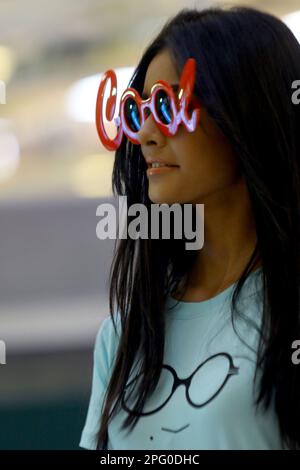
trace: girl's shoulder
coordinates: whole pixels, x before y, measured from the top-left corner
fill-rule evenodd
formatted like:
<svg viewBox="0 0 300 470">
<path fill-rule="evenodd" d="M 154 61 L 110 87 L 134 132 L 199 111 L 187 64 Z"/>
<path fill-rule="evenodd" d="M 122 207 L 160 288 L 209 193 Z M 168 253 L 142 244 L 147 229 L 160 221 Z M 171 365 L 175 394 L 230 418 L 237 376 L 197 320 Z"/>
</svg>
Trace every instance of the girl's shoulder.
<svg viewBox="0 0 300 470">
<path fill-rule="evenodd" d="M 113 318 L 112 315 L 105 317 L 102 321 L 98 330 L 96 336 L 94 347 L 94 354 L 96 362 L 99 361 L 109 369 L 111 366 L 115 356 L 120 337 L 121 331 L 121 319 L 119 314 L 115 314 Z"/>
</svg>

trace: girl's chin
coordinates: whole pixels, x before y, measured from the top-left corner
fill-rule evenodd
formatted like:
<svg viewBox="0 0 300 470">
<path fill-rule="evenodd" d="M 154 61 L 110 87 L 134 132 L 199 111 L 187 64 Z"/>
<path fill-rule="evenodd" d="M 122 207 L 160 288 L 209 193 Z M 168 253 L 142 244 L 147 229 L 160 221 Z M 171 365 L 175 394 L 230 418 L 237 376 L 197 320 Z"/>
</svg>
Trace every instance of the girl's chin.
<svg viewBox="0 0 300 470">
<path fill-rule="evenodd" d="M 149 199 L 150 199 L 152 203 L 161 204 L 167 204 L 169 205 L 177 203 L 181 203 L 181 201 L 173 195 L 173 197 L 170 195 L 159 193 L 161 194 L 150 193 L 149 191 Z"/>
</svg>

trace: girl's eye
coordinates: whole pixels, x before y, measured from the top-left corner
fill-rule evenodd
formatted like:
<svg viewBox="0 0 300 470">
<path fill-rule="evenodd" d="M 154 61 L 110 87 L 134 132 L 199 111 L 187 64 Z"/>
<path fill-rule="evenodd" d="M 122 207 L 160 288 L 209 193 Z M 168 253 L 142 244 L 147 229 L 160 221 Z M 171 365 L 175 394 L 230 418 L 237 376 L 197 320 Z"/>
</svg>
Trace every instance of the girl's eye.
<svg viewBox="0 0 300 470">
<path fill-rule="evenodd" d="M 171 108 L 170 99 L 169 97 L 164 90 L 159 90 L 156 95 L 155 105 L 157 110 L 157 113 L 159 118 L 164 124 L 168 124 L 172 121 L 173 117 L 172 109 Z"/>
</svg>

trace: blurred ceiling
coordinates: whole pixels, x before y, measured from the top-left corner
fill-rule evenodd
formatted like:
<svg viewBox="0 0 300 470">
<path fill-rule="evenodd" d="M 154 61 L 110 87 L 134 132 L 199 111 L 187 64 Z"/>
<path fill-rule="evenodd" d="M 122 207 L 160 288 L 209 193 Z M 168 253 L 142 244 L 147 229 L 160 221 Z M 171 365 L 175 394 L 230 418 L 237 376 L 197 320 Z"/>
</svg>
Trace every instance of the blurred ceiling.
<svg viewBox="0 0 300 470">
<path fill-rule="evenodd" d="M 216 3 L 207 1 L 171 0 L 154 0 L 150 2 L 137 0 L 51 0 L 0 0 L 0 78 L 6 83 L 6 105 L 0 105 L 0 143 L 0 200 L 30 197 L 62 197 L 66 194 L 86 196 L 109 195 L 110 189 L 109 175 L 112 169 L 113 155 L 102 147 L 97 137 L 94 123 L 75 122 L 67 116 L 65 106 L 66 92 L 75 81 L 111 68 L 134 66 L 148 43 L 159 31 L 166 20 L 180 9 L 186 7 L 204 8 Z M 277 0 L 230 1 L 230 4 L 246 4 L 281 16 L 296 10 L 300 7 L 299 0 L 288 0 L 284 2 Z M 1 55 L 1 45 L 6 48 Z M 13 152 L 14 157 L 9 157 L 9 152 Z M 1 178 L 1 166 L 4 170 Z"/>
<path fill-rule="evenodd" d="M 204 8 L 216 2 L 201 0 L 154 0 L 150 2 L 137 0 L 126 1 L 122 0 L 68 0 L 25 0 L 0 0 L 0 39 L 2 44 L 6 44 L 13 48 L 18 56 L 19 70 L 23 79 L 25 70 L 27 75 L 39 71 L 43 72 L 43 61 L 55 61 L 67 55 L 71 60 L 74 55 L 75 63 L 78 55 L 86 56 L 86 60 L 80 65 L 88 67 L 89 62 L 93 60 L 93 52 L 100 53 L 102 64 L 107 65 L 117 61 L 118 65 L 135 58 L 168 17 L 177 12 L 180 8 L 191 7 Z M 280 16 L 298 9 L 300 5 L 298 0 L 287 0 L 283 2 L 279 0 L 232 0 L 230 4 L 242 4 L 254 6 Z M 228 4 L 220 0 L 217 4 Z M 126 50 L 126 57 L 122 54 Z"/>
</svg>

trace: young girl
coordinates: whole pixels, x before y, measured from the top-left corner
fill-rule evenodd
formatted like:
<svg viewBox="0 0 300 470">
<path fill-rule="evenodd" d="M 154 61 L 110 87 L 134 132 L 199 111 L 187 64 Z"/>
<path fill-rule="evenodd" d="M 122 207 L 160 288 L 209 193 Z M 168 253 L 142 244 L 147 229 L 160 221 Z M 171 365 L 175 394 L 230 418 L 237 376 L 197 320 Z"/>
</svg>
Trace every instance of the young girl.
<svg viewBox="0 0 300 470">
<path fill-rule="evenodd" d="M 193 95 L 201 102 L 200 123 L 193 133 L 180 125 L 175 136 L 168 136 L 161 132 L 151 113 L 147 113 L 145 124 L 138 129 L 139 145 L 131 143 L 125 135 L 115 154 L 113 185 L 115 194 L 127 196 L 128 206 L 140 202 L 150 210 L 152 203 L 204 204 L 204 246 L 199 250 L 185 250 L 186 239 L 120 239 L 112 265 L 110 289 L 110 315 L 102 323 L 95 342 L 93 380 L 88 412 L 80 443 L 81 447 L 91 449 L 270 449 L 300 448 L 300 367 L 291 360 L 293 342 L 300 338 L 299 306 L 300 248 L 300 107 L 292 102 L 293 82 L 300 78 L 300 45 L 285 24 L 273 16 L 250 8 L 235 7 L 228 9 L 185 9 L 169 20 L 142 56 L 130 84 L 146 100 L 155 82 L 165 79 L 176 91 L 185 62 L 190 58 L 197 60 Z M 159 170 L 152 168 L 152 162 L 172 165 L 172 168 Z"/>
</svg>

